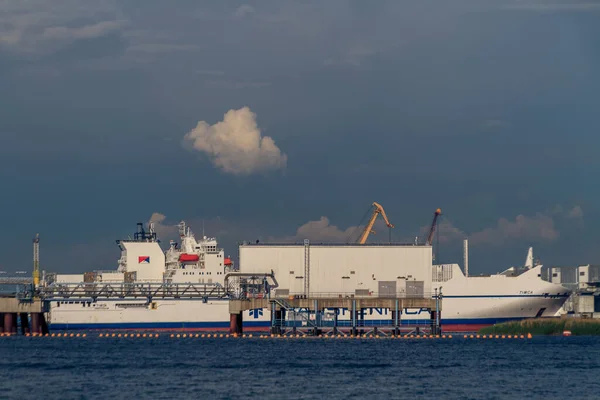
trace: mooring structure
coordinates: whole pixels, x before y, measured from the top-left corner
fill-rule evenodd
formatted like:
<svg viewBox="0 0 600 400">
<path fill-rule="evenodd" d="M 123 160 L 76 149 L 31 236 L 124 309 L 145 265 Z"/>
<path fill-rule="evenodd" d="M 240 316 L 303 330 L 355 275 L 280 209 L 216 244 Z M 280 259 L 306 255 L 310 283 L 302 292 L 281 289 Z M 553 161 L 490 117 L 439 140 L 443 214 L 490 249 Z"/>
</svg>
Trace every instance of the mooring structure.
<svg viewBox="0 0 600 400">
<path fill-rule="evenodd" d="M 316 297 L 294 296 L 286 298 L 270 297 L 230 300 L 229 307 L 231 319 L 230 334 L 242 334 L 242 313 L 249 310 L 266 309 L 270 310 L 270 330 L 272 334 L 293 335 L 300 333 L 311 335 L 346 334 L 353 335 L 375 334 L 390 335 L 415 334 L 441 334 L 442 328 L 440 321 L 442 306 L 442 294 L 437 292 L 430 298 L 405 297 L 401 298 L 335 297 Z M 409 309 L 418 310 L 427 314 L 426 318 L 412 318 L 404 312 Z M 374 312 L 377 318 L 372 317 Z"/>
</svg>

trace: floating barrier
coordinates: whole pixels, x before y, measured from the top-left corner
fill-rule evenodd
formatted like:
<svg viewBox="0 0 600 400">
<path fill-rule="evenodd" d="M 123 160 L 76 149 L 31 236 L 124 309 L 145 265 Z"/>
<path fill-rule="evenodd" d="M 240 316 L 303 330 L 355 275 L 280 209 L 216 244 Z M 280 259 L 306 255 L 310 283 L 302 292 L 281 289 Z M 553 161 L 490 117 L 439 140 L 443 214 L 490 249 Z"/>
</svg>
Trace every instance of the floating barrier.
<svg viewBox="0 0 600 400">
<path fill-rule="evenodd" d="M 223 339 L 230 339 L 251 338 L 256 337 L 262 339 L 298 339 L 302 338 L 323 339 L 430 339 L 437 340 L 454 338 L 451 334 L 422 335 L 412 334 L 385 335 L 375 334 L 359 334 L 355 335 L 343 333 L 331 334 L 307 335 L 306 333 L 276 334 L 261 334 L 257 336 L 250 334 L 198 333 L 170 333 L 169 338 L 188 339 L 196 338 Z M 88 337 L 87 333 L 66 333 L 62 332 L 56 333 L 27 333 L 23 335 L 19 335 L 15 333 L 6 333 L 0 332 L 0 337 L 41 337 L 74 338 L 84 338 Z M 89 337 L 106 338 L 136 338 L 144 339 L 160 337 L 158 333 L 119 333 L 107 332 L 89 336 Z M 481 340 L 498 339 L 532 339 L 531 332 L 526 335 L 491 335 L 466 334 L 462 335 L 462 339 L 477 339 Z"/>
</svg>

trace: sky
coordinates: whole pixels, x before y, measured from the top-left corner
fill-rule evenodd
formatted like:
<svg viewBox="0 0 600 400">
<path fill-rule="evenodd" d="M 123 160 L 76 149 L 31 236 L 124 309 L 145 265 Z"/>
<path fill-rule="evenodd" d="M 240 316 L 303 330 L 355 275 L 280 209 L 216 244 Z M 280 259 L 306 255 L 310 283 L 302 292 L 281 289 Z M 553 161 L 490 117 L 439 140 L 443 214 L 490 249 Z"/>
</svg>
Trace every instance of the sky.
<svg viewBox="0 0 600 400">
<path fill-rule="evenodd" d="M 42 269 L 61 273 L 116 268 L 119 251 L 114 241 L 132 235 L 136 223 L 153 220 L 163 241 L 167 242 L 182 219 L 199 235 L 216 236 L 227 254 L 237 257 L 237 243 L 245 240 L 341 242 L 352 241 L 372 202 L 381 203 L 394 226 L 391 240 L 411 242 L 425 236 L 436 207 L 442 209 L 435 249 L 439 262 L 462 264 L 462 239 L 469 238 L 469 273 L 490 273 L 524 263 L 529 245 L 545 265 L 600 264 L 600 233 L 593 225 L 600 215 L 596 208 L 599 134 L 600 2 L 523 0 L 467 1 L 245 1 L 54 1 L 0 1 L 0 167 L 2 227 L 0 231 L 0 271 L 31 270 L 32 238 L 39 232 Z M 379 222 L 369 241 L 389 241 L 387 228 Z"/>
</svg>

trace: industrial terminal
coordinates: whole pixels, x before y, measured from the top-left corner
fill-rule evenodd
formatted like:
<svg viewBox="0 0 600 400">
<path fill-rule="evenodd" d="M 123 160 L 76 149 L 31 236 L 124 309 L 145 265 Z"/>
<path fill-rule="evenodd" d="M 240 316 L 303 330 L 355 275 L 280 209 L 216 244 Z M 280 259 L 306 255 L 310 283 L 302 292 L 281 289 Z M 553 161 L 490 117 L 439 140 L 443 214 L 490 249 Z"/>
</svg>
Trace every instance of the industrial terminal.
<svg viewBox="0 0 600 400">
<path fill-rule="evenodd" d="M 116 241 L 120 252 L 115 269 L 73 274 L 58 274 L 40 270 L 40 236 L 33 239 L 33 272 L 31 277 L 1 277 L 0 322 L 3 333 L 28 333 L 45 334 L 54 331 L 130 329 L 138 330 L 226 331 L 232 334 L 261 331 L 283 335 L 290 334 L 325 335 L 329 334 L 362 335 L 370 333 L 386 335 L 439 334 L 443 332 L 474 332 L 483 327 L 503 322 L 531 318 L 553 318 L 565 314 L 596 316 L 596 286 L 588 277 L 598 278 L 598 269 L 588 266 L 578 268 L 576 273 L 556 267 L 547 268 L 534 261 L 531 248 L 523 266 L 487 276 L 470 276 L 468 272 L 468 240 L 464 241 L 464 264 L 434 264 L 432 245 L 441 209 L 435 210 L 429 232 L 423 240 L 412 243 L 366 243 L 377 218 L 381 217 L 389 228 L 393 227 L 381 205 L 373 202 L 368 220 L 357 241 L 352 243 L 314 243 L 307 239 L 300 243 L 243 243 L 239 245 L 239 266 L 218 245 L 217 238 L 204 236 L 197 238 L 185 221 L 179 223 L 179 240 L 171 240 L 167 249 L 162 249 L 153 224 L 138 223 L 133 237 Z"/>
</svg>

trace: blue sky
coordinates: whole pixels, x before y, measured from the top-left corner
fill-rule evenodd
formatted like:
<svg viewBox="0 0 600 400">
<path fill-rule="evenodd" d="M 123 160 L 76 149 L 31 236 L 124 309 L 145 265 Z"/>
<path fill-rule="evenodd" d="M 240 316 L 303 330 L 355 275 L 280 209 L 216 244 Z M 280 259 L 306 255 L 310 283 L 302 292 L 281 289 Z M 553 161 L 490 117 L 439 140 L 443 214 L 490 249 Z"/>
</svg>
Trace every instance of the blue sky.
<svg viewBox="0 0 600 400">
<path fill-rule="evenodd" d="M 445 212 L 440 227 L 440 262 L 461 262 L 461 238 L 470 237 L 470 271 L 484 273 L 523 263 L 529 244 L 546 265 L 599 263 L 598 234 L 593 225 L 599 214 L 595 206 L 598 137 L 600 2 L 544 1 L 355 1 L 301 2 L 281 1 L 197 3 L 151 1 L 3 2 L 0 9 L 0 165 L 2 220 L 0 270 L 30 269 L 32 236 L 40 232 L 43 269 L 64 272 L 114 268 L 119 254 L 113 240 L 130 235 L 138 221 L 148 221 L 154 213 L 161 213 L 159 231 L 166 240 L 182 218 L 196 231 L 218 236 L 227 253 L 237 255 L 236 243 L 245 239 L 344 241 L 373 201 L 381 202 L 395 226 L 394 239 L 407 240 L 421 234 L 438 206 Z M 372 240 L 387 240 L 384 228 Z"/>
</svg>

